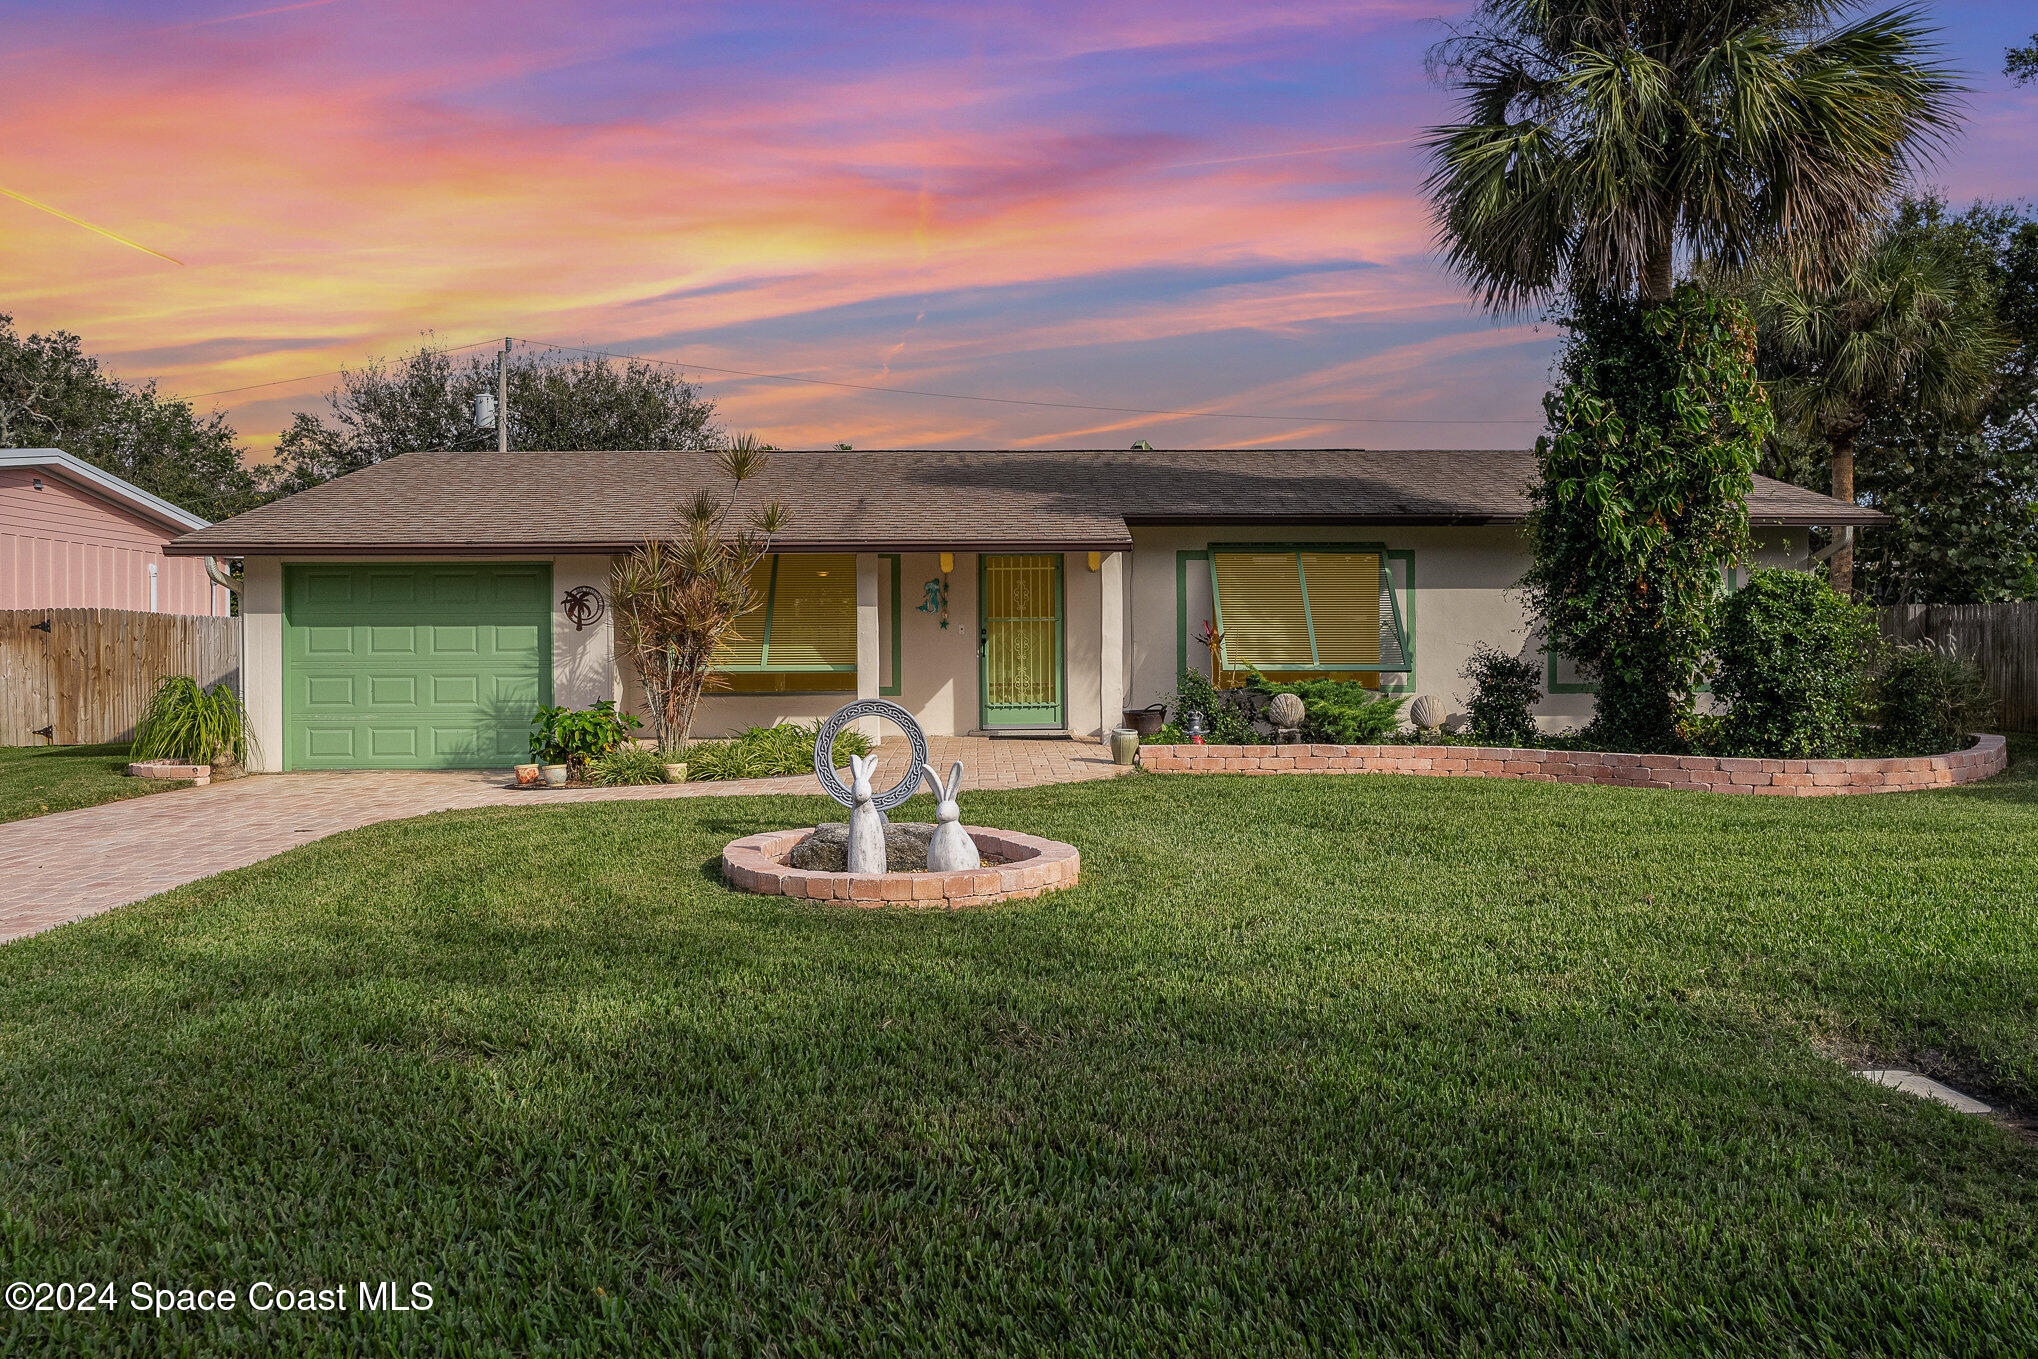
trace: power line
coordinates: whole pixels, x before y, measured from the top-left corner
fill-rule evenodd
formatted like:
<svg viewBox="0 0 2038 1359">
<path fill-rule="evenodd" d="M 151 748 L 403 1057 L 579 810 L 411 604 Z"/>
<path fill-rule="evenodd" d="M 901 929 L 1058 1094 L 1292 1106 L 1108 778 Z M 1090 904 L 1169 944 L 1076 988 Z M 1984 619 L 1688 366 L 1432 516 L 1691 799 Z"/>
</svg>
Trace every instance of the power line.
<svg viewBox="0 0 2038 1359">
<path fill-rule="evenodd" d="M 254 384 L 241 387 L 189 394 L 182 399 L 195 400 L 204 397 L 238 393 L 277 386 L 290 385 L 323 377 L 336 376 L 351 370 L 343 368 L 318 373 Z M 452 347 L 439 351 L 450 354 L 497 343 L 494 339 Z"/>
<path fill-rule="evenodd" d="M 1333 417 L 1138 408 L 1099 404 L 1060 402 L 899 388 L 725 368 L 558 344 L 518 337 L 517 342 L 608 359 L 621 359 L 713 373 L 870 392 L 1044 408 L 1179 417 L 1254 420 L 1310 424 L 1514 425 L 1542 423 L 1540 417 L 1505 419 L 1448 419 L 1401 417 Z"/>
</svg>

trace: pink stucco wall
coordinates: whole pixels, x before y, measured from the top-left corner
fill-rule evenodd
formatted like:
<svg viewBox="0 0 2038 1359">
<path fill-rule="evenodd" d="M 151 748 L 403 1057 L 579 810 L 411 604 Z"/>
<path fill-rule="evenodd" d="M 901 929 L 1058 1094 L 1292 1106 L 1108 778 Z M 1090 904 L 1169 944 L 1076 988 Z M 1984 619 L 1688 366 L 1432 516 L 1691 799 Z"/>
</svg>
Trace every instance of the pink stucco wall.
<svg viewBox="0 0 2038 1359">
<path fill-rule="evenodd" d="M 161 548 L 179 533 L 91 494 L 46 468 L 0 468 L 0 609 L 43 608 L 110 608 L 183 614 L 227 614 L 226 592 L 206 578 L 202 559 L 165 557 Z M 151 566 L 155 572 L 154 599 L 151 603 Z"/>
</svg>

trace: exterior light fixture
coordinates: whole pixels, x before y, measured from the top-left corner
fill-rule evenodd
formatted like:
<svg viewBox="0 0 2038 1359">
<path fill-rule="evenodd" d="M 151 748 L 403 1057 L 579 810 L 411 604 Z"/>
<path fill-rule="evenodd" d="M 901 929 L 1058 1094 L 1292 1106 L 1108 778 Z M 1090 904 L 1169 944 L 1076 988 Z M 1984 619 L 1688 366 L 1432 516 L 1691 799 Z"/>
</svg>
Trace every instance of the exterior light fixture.
<svg viewBox="0 0 2038 1359">
<path fill-rule="evenodd" d="M 941 552 L 940 557 L 940 570 L 945 575 L 951 573 L 954 567 L 954 554 L 950 552 Z"/>
<path fill-rule="evenodd" d="M 1090 551 L 1088 555 L 1088 569 L 1093 573 L 1100 571 L 1102 553 L 1098 551 Z"/>
</svg>

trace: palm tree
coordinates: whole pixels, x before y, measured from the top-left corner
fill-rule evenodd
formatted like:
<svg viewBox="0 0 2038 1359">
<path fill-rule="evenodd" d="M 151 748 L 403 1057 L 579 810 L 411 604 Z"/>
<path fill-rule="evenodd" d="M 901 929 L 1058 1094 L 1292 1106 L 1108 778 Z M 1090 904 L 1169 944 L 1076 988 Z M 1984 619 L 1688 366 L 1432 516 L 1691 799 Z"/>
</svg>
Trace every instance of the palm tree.
<svg viewBox="0 0 2038 1359">
<path fill-rule="evenodd" d="M 1915 10 L 1887 10 L 1850 25 L 1833 26 L 1845 0 L 1483 0 L 1476 22 L 1432 50 L 1432 69 L 1459 90 L 1462 121 L 1430 131 L 1432 172 L 1426 183 L 1448 261 L 1496 310 L 1529 307 L 1565 289 L 1667 299 L 1678 254 L 1730 268 L 1787 252 L 1800 278 L 1825 282 L 1863 244 L 1909 164 L 1951 131 L 1954 85 Z"/>
<path fill-rule="evenodd" d="M 1853 503 L 1855 442 L 1876 401 L 1899 398 L 1915 413 L 1957 419 L 1972 415 L 1988 397 L 2009 341 L 1997 318 L 1994 285 L 1944 234 L 1926 229 L 1901 227 L 1886 231 L 1828 287 L 1809 287 L 1777 265 L 1759 271 L 1743 284 L 1757 321 L 1765 377 L 1787 433 L 1798 445 L 1824 446 L 1830 470 L 1832 497 Z M 1831 583 L 1840 594 L 1852 593 L 1853 550 L 1845 544 L 1831 558 Z"/>
</svg>

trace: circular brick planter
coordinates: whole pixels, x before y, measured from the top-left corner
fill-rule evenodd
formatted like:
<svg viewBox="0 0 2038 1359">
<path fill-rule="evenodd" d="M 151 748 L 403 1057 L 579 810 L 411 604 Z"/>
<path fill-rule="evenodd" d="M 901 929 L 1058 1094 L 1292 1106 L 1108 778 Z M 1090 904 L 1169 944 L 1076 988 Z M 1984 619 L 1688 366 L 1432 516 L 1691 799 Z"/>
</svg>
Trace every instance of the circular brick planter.
<svg viewBox="0 0 2038 1359">
<path fill-rule="evenodd" d="M 722 874 L 733 887 L 749 892 L 863 907 L 894 905 L 941 908 L 976 906 L 1017 899 L 1026 899 L 1076 884 L 1081 855 L 1072 845 L 1010 831 L 964 827 L 983 855 L 1005 861 L 976 869 L 944 873 L 927 872 L 863 875 L 802 870 L 787 866 L 783 860 L 812 827 L 758 834 L 733 841 L 724 848 Z"/>
<path fill-rule="evenodd" d="M 1141 747 L 1140 764 L 1149 771 L 1267 774 L 1284 773 L 1385 773 L 1506 778 L 1539 781 L 1798 797 L 1897 792 L 1970 783 L 2000 773 L 2009 763 L 2005 738 L 1984 733 L 1966 750 L 1939 756 L 1848 760 L 1782 760 L 1462 746 L 1204 745 L 1157 745 Z"/>
</svg>

